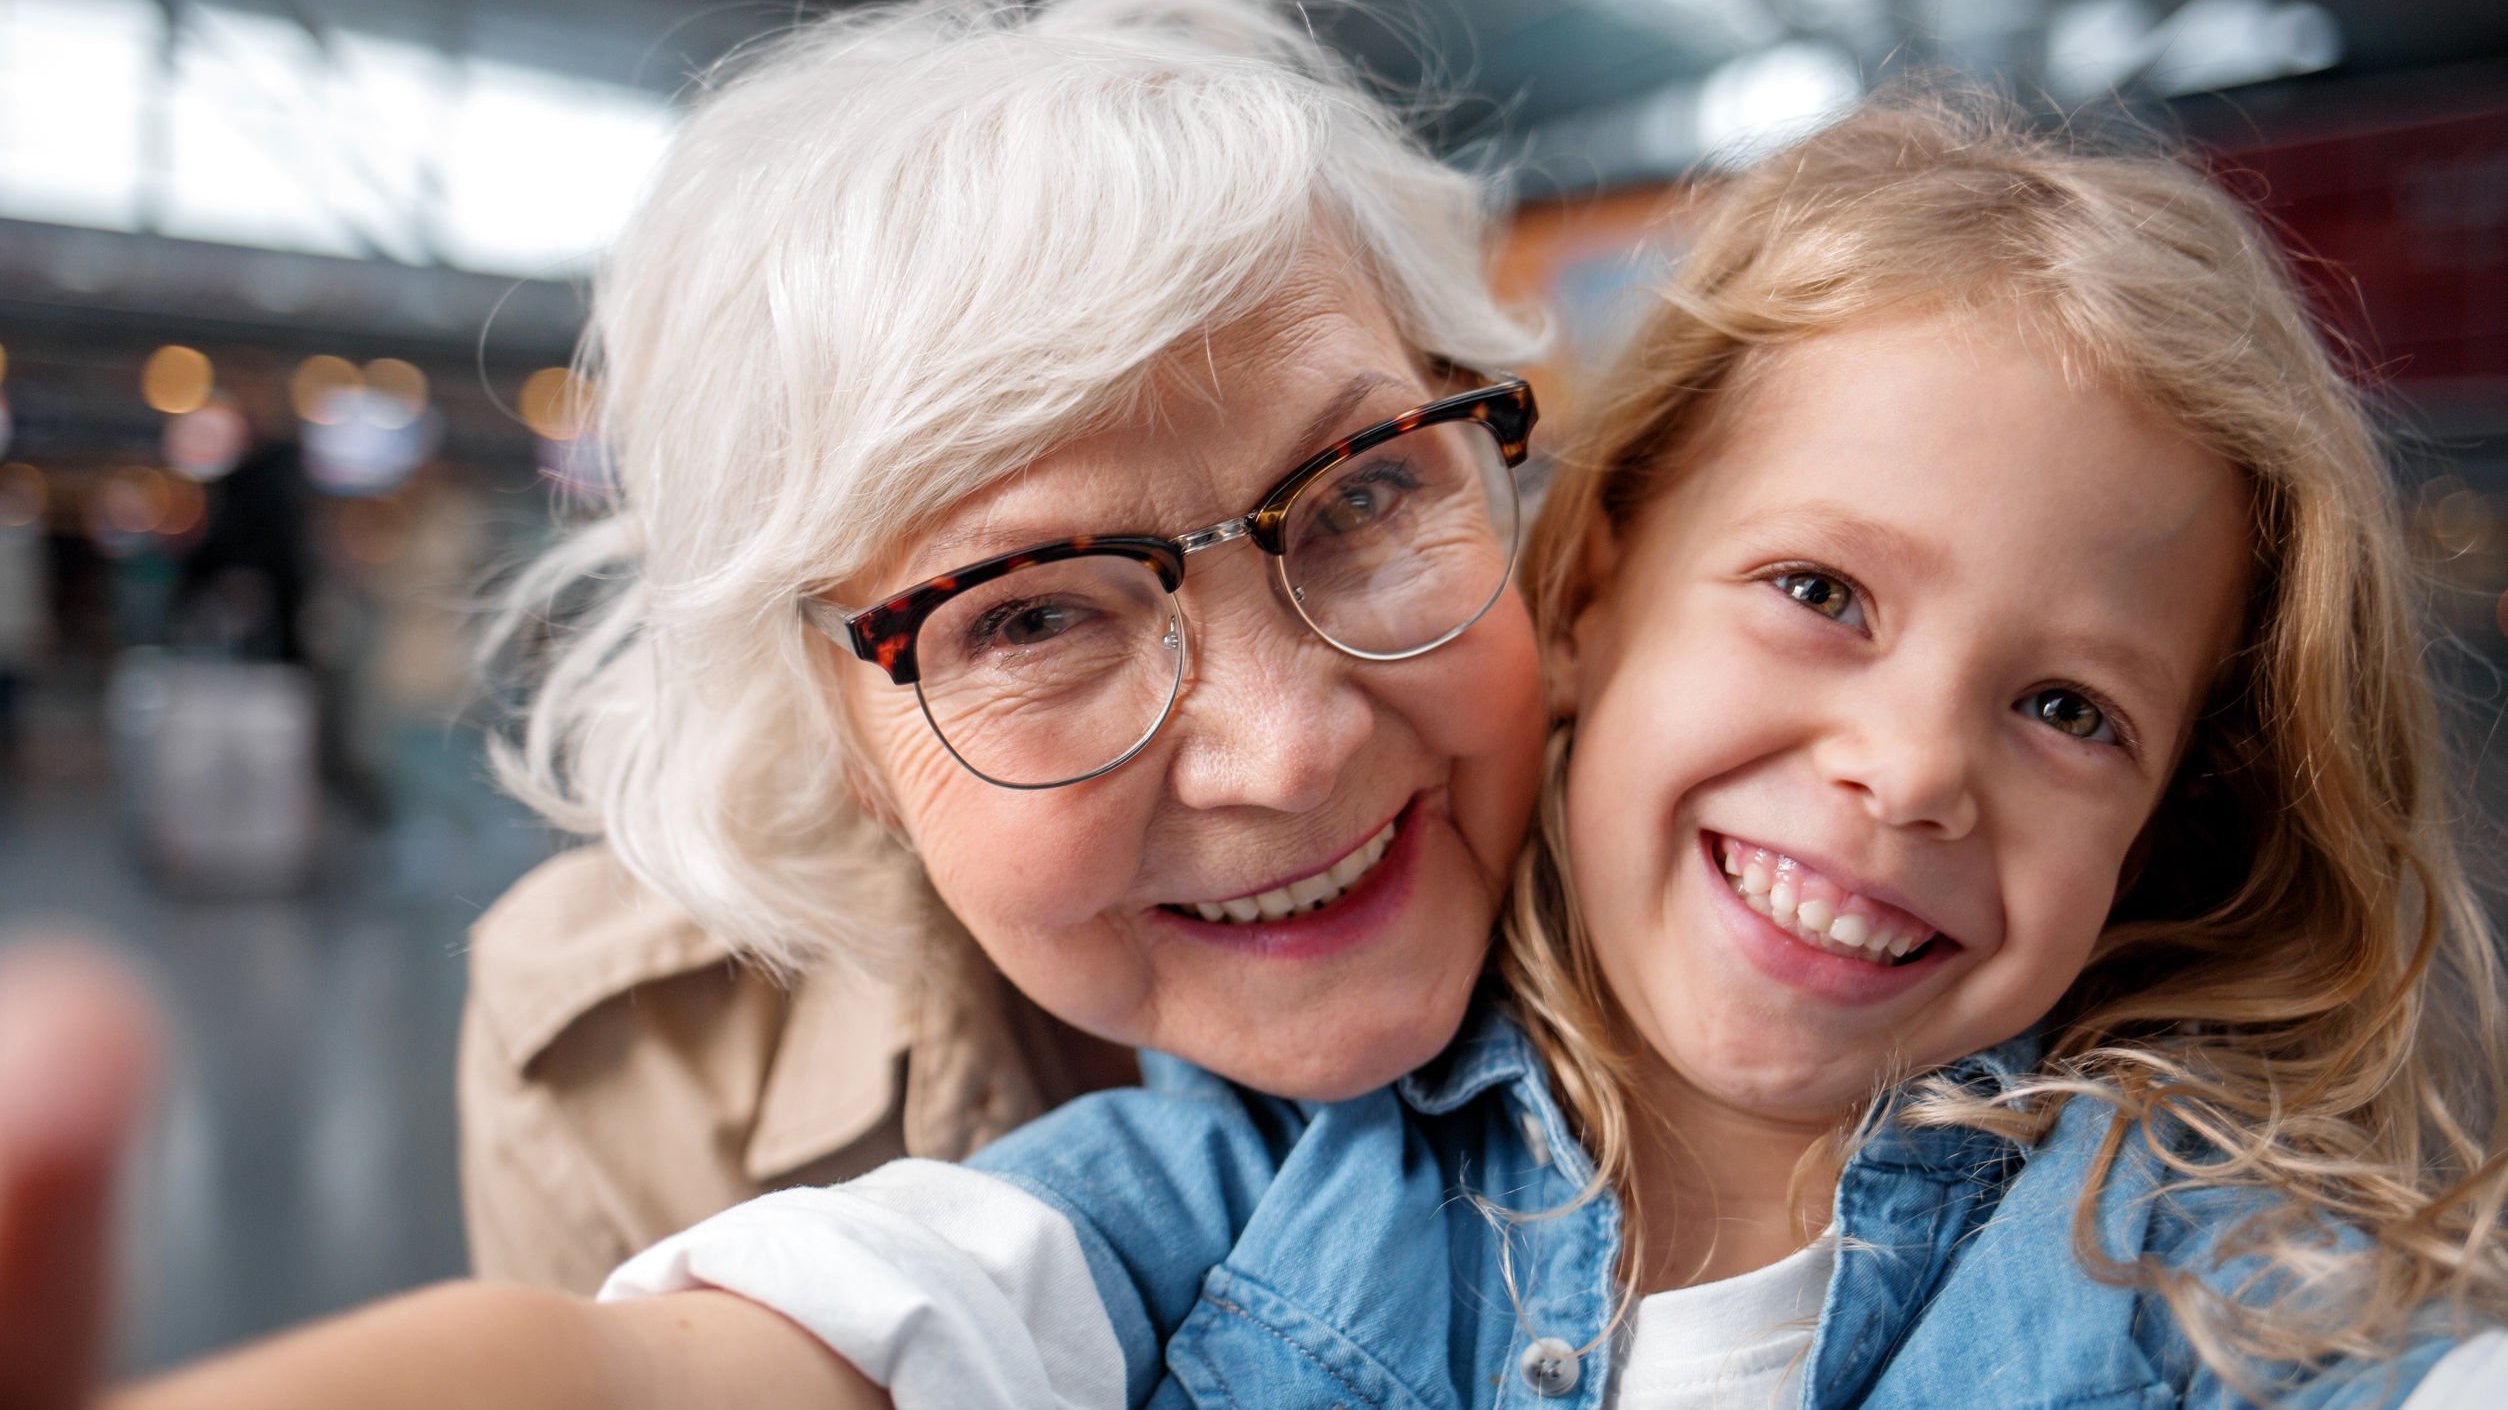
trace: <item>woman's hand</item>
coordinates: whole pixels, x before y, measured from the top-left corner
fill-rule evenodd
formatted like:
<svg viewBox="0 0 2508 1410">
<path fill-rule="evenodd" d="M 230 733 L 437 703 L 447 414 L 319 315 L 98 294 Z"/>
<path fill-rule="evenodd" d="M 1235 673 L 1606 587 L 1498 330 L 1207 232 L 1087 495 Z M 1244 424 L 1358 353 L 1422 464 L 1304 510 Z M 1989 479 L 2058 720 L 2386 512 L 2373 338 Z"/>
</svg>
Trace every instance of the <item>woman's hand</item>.
<svg viewBox="0 0 2508 1410">
<path fill-rule="evenodd" d="M 800 1328 L 764 1308 L 721 1293 L 701 1292 L 608 1306 L 513 1284 L 455 1283 L 391 1300 L 212 1359 L 114 1398 L 118 1410 L 262 1410 L 353 1405 L 377 1410 L 455 1405 L 542 1410 L 737 1404 L 753 1407 L 886 1407 L 886 1396 Z M 94 947 L 51 939 L 0 949 L 0 1410 L 85 1410 L 104 1363 L 113 1197 L 119 1171 L 148 1104 L 159 1060 L 160 1019 L 137 979 Z"/>
<path fill-rule="evenodd" d="M 0 1406 L 10 1410 L 73 1410 L 86 1404 L 105 1360 L 113 1201 L 118 1172 L 149 1103 L 159 1061 L 161 1022 L 137 979 L 97 947 L 46 937 L 0 948 Z"/>
</svg>

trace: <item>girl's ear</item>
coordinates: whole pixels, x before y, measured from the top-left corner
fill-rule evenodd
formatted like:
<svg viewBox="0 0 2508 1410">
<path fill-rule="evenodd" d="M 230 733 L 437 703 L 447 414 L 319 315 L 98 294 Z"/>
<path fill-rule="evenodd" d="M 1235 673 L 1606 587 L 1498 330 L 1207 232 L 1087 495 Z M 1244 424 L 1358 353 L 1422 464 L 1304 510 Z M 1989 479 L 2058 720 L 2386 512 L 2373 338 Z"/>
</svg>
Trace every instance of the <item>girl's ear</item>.
<svg viewBox="0 0 2508 1410">
<path fill-rule="evenodd" d="M 1609 523 L 1598 514 L 1585 532 L 1577 560 L 1577 570 L 1568 587 L 1569 615 L 1543 646 L 1545 699 L 1553 719 L 1575 719 L 1584 690 L 1582 663 L 1592 660 L 1600 635 L 1608 629 L 1611 595 L 1609 588 L 1615 574 L 1619 552 L 1616 538 Z"/>
</svg>

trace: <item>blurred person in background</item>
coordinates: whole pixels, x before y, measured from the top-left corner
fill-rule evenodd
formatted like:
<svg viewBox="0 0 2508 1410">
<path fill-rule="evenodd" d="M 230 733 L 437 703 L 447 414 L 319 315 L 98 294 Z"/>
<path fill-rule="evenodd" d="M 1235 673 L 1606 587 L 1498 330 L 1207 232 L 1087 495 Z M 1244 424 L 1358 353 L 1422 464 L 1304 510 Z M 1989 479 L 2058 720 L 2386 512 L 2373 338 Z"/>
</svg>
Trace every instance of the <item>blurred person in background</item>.
<svg viewBox="0 0 2508 1410">
<path fill-rule="evenodd" d="M 49 644 L 51 629 L 50 563 L 42 507 L 37 491 L 22 477 L 0 478 L 0 768 L 13 765 L 24 730 L 22 697 Z"/>
<path fill-rule="evenodd" d="M 1507 367 L 1535 349 L 1487 289 L 1485 193 L 1413 144 L 1290 16 L 1250 4 L 1078 0 L 1041 8 L 952 3 L 848 14 L 759 56 L 700 105 L 596 289 L 591 345 L 616 493 L 515 586 L 497 650 L 526 680 L 521 724 L 501 756 L 507 784 L 561 828 L 601 840 L 526 876 L 475 927 L 460 1084 L 466 1210 L 477 1272 L 585 1292 L 651 1240 L 769 1188 L 844 1178 L 901 1155 L 957 1158 L 1076 1093 L 1134 1078 L 1132 1046 L 1164 1050 L 1271 1093 L 1336 1098 L 1383 1084 L 1439 1050 L 1462 1019 L 1529 803 L 1541 715 L 1528 624 L 1508 581 L 1529 391 L 1459 369 Z M 1333 546 L 1376 545 L 1382 561 L 1334 566 Z M 1413 540 L 1440 513 L 1468 531 Z"/>
<path fill-rule="evenodd" d="M 173 643 L 188 652 L 226 659 L 300 664 L 305 660 L 301 617 L 311 575 L 307 525 L 309 489 L 293 417 L 284 389 L 271 381 L 246 380 L 235 390 L 251 430 L 252 442 L 232 471 L 211 485 L 203 536 L 183 562 L 174 613 Z"/>
</svg>

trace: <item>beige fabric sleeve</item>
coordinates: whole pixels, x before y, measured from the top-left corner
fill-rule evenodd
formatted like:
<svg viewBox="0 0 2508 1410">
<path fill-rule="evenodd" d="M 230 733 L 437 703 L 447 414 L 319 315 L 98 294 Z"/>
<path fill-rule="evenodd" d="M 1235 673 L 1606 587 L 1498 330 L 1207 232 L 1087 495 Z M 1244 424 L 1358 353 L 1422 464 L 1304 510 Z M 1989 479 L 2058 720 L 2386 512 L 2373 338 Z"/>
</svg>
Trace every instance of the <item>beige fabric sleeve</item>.
<svg viewBox="0 0 2508 1410">
<path fill-rule="evenodd" d="M 591 1180 L 584 1157 L 569 1134 L 549 1092 L 528 1081 L 504 1056 L 474 1003 L 464 1013 L 457 1072 L 462 1200 L 474 1274 L 591 1295 L 615 1266 L 633 1252 L 628 1231 L 606 1218 L 589 1195 Z"/>
</svg>

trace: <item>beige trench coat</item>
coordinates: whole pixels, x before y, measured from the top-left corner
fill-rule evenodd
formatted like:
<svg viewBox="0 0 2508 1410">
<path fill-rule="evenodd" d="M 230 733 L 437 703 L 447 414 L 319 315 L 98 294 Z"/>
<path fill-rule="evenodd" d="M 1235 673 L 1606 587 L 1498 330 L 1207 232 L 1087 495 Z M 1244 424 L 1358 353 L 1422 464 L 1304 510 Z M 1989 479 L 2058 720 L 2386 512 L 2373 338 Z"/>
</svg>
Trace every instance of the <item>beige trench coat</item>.
<svg viewBox="0 0 2508 1410">
<path fill-rule="evenodd" d="M 903 983 L 879 980 L 835 964 L 813 971 L 788 990 L 735 958 L 732 949 L 637 883 L 604 850 L 592 846 L 554 858 L 519 881 L 473 928 L 458 1077 L 463 1198 L 476 1273 L 587 1293 L 631 1253 L 716 1211 L 774 1188 L 842 1179 L 904 1154 L 954 1160 L 1074 1094 L 1134 1078 L 1130 1053 L 1076 1033 L 1012 990 L 935 899 L 910 952 L 926 957 Z"/>
</svg>

